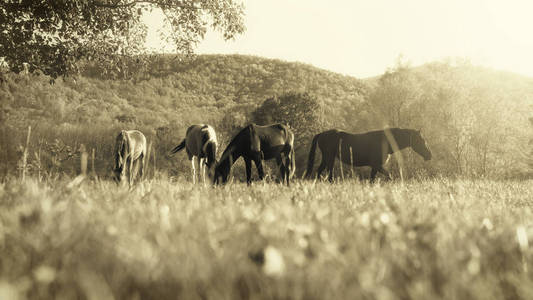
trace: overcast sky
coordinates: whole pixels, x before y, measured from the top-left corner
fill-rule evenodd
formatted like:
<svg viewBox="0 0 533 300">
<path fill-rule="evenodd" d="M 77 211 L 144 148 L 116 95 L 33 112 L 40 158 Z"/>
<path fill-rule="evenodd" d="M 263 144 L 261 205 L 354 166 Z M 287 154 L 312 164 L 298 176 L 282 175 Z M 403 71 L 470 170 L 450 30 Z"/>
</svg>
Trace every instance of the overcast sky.
<svg viewBox="0 0 533 300">
<path fill-rule="evenodd" d="M 364 0 L 247 0 L 245 12 L 246 32 L 232 41 L 224 41 L 218 33 L 211 31 L 197 49 L 198 53 L 248 54 L 271 58 L 308 63 L 320 68 L 357 77 L 367 77 L 381 74 L 394 64 L 400 54 L 414 65 L 450 57 L 466 58 L 477 64 L 533 76 L 533 0 Z M 158 45 L 156 31 L 161 25 L 161 16 L 152 16 L 147 19 L 149 26 L 148 45 Z"/>
</svg>

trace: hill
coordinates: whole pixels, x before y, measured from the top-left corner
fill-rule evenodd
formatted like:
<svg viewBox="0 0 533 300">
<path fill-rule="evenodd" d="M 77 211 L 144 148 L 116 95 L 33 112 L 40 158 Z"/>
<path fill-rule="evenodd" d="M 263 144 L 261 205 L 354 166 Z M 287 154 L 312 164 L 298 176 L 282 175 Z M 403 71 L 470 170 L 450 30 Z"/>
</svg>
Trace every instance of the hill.
<svg viewBox="0 0 533 300">
<path fill-rule="evenodd" d="M 425 174 L 500 174 L 503 169 L 519 170 L 530 132 L 529 121 L 533 104 L 533 79 L 517 75 L 462 64 L 436 63 L 416 68 L 399 67 L 371 82 L 322 70 L 309 65 L 242 55 L 201 55 L 192 60 L 182 60 L 174 56 L 163 55 L 152 58 L 151 63 L 135 71 L 135 76 L 128 80 L 106 80 L 105 71 L 93 66 L 85 68 L 81 77 L 57 80 L 52 86 L 46 76 L 4 74 L 0 89 L 1 108 L 0 121 L 2 144 L 0 151 L 2 175 L 14 174 L 25 143 L 27 126 L 32 125 L 29 162 L 35 173 L 77 173 L 77 150 L 82 143 L 89 149 L 95 149 L 96 172 L 104 176 L 110 168 L 111 149 L 116 131 L 122 128 L 138 128 L 144 132 L 153 145 L 157 170 L 173 173 L 188 172 L 188 163 L 182 158 L 167 159 L 166 152 L 181 140 L 186 128 L 192 123 L 211 123 L 217 130 L 223 148 L 231 135 L 239 127 L 251 121 L 251 113 L 261 105 L 265 99 L 292 91 L 310 93 L 321 103 L 324 116 L 323 128 L 338 127 L 355 133 L 389 125 L 424 129 L 424 133 L 436 156 L 436 161 L 430 165 L 422 163 L 409 155 L 414 169 L 424 169 Z M 302 157 L 306 155 L 303 151 L 296 156 Z"/>
<path fill-rule="evenodd" d="M 247 123 L 250 112 L 268 98 L 289 91 L 304 91 L 312 93 L 323 103 L 327 114 L 336 116 L 330 124 L 341 127 L 351 119 L 350 112 L 354 111 L 356 106 L 364 101 L 366 86 L 361 80 L 318 69 L 309 65 L 272 60 L 257 57 L 233 55 L 203 55 L 189 61 L 183 61 L 173 56 L 162 55 L 154 58 L 149 68 L 140 70 L 136 80 L 112 80 L 102 79 L 104 72 L 94 67 L 87 68 L 82 77 L 55 80 L 55 84 L 50 85 L 48 76 L 39 76 L 6 74 L 0 89 L 2 103 L 2 123 L 4 140 L 10 140 L 10 149 L 3 148 L 3 157 L 16 157 L 16 146 L 24 144 L 26 127 L 31 124 L 34 133 L 32 143 L 53 143 L 58 138 L 58 149 L 69 144 L 72 149 L 82 143 L 96 149 L 97 158 L 106 159 L 117 128 L 140 128 L 154 143 L 158 154 L 163 154 L 183 137 L 186 128 L 192 123 L 210 123 L 221 129 L 222 141 L 229 139 L 224 132 Z M 4 163 L 4 172 L 12 168 L 18 159 L 6 159 Z M 173 165 L 183 170 L 186 164 Z M 53 148 L 49 144 L 42 147 Z M 165 168 L 170 167 L 165 160 Z M 99 167 L 110 167 L 106 164 Z"/>
</svg>

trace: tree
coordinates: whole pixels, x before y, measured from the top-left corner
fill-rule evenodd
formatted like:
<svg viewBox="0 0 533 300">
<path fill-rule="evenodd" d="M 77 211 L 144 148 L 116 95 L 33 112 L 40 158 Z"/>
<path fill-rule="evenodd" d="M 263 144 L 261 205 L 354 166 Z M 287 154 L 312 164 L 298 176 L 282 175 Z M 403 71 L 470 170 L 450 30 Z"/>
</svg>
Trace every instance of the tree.
<svg viewBox="0 0 533 300">
<path fill-rule="evenodd" d="M 161 9 L 165 16 L 165 21 L 172 29 L 168 36 L 163 37 L 175 44 L 176 53 L 191 54 L 196 44 L 203 38 L 208 26 L 220 31 L 227 40 L 244 31 L 243 14 L 243 5 L 234 0 L 55 0 L 40 1 L 34 0 L 4 0 L 0 6 L 0 60 L 7 64 L 10 70 L 18 73 L 26 69 L 30 72 L 40 71 L 53 78 L 78 73 L 80 60 L 94 61 L 118 68 L 126 65 L 122 60 L 134 57 L 136 61 L 143 57 L 138 55 L 145 53 L 146 26 L 141 19 L 142 15 L 156 9 Z"/>
<path fill-rule="evenodd" d="M 297 137 L 309 137 L 314 135 L 322 128 L 323 120 L 323 110 L 317 98 L 307 93 L 302 93 L 290 92 L 277 97 L 273 97 L 266 100 L 252 114 L 253 121 L 261 125 L 264 125 L 278 122 L 290 125 Z"/>
<path fill-rule="evenodd" d="M 420 95 L 420 90 L 415 79 L 411 68 L 399 59 L 395 68 L 384 73 L 379 79 L 377 86 L 369 96 L 368 103 L 370 107 L 369 111 L 374 117 L 377 123 L 375 126 L 379 128 L 387 125 L 395 127 L 404 126 L 413 121 L 409 119 L 408 112 L 412 104 L 418 102 Z"/>
</svg>

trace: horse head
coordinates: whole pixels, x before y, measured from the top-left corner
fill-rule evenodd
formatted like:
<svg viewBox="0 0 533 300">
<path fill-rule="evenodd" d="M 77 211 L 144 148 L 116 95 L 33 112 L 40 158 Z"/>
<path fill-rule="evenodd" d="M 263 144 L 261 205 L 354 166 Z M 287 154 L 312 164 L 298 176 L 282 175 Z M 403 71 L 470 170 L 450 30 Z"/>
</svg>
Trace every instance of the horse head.
<svg viewBox="0 0 533 300">
<path fill-rule="evenodd" d="M 122 178 L 122 174 L 124 169 L 124 160 L 120 151 L 116 153 L 115 162 L 112 172 L 112 175 L 113 179 L 116 183 L 120 183 Z"/>
<path fill-rule="evenodd" d="M 426 160 L 431 160 L 432 156 L 432 154 L 429 148 L 426 143 L 425 139 L 422 137 L 421 132 L 420 130 L 413 130 L 410 134 L 410 144 L 412 149 Z"/>
<path fill-rule="evenodd" d="M 222 156 L 219 161 L 214 160 L 216 162 L 214 167 L 213 182 L 215 184 L 225 184 L 228 180 L 230 170 L 234 162 L 233 152 L 236 150 L 234 146 L 228 146 L 228 148 L 223 152 Z"/>
<path fill-rule="evenodd" d="M 217 166 L 218 162 L 216 158 L 216 147 L 217 149 L 216 141 L 211 141 L 206 143 L 203 147 L 202 151 L 203 151 L 206 158 L 204 161 L 205 165 L 207 166 L 208 176 L 211 179 L 213 179 L 215 174 L 215 167 Z"/>
<path fill-rule="evenodd" d="M 115 182 L 120 183 L 122 175 L 125 165 L 125 158 L 127 151 L 128 144 L 126 131 L 122 130 L 116 137 L 115 148 L 115 156 L 113 172 L 113 178 Z"/>
<path fill-rule="evenodd" d="M 214 168 L 213 167 L 213 171 L 209 171 L 210 177 L 212 176 L 213 180 L 213 184 L 217 185 L 219 184 L 223 184 L 227 183 L 230 171 L 230 168 L 229 163 L 222 161 L 223 162 L 218 162 Z"/>
<path fill-rule="evenodd" d="M 205 162 L 205 164 L 207 168 L 207 173 L 208 177 L 210 180 L 214 180 L 215 176 L 215 171 L 217 164 L 218 166 L 218 162 L 216 159 L 212 160 L 207 159 Z"/>
</svg>

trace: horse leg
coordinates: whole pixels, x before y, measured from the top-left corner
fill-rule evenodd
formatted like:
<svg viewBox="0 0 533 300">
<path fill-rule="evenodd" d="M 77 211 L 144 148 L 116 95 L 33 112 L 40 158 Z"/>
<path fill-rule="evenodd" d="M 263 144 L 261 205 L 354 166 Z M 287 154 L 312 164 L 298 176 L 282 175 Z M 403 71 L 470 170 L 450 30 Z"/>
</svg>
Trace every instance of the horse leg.
<svg viewBox="0 0 533 300">
<path fill-rule="evenodd" d="M 326 167 L 326 163 L 324 159 L 322 159 L 317 171 L 316 178 L 320 178 L 321 174 L 324 170 Z"/>
<path fill-rule="evenodd" d="M 285 158 L 284 162 L 285 172 L 285 180 L 288 186 L 290 186 L 290 178 L 292 162 L 291 163 L 291 158 L 290 153 L 292 152 L 287 152 Z"/>
<path fill-rule="evenodd" d="M 119 184 L 123 184 L 125 179 L 126 173 L 126 171 L 127 165 L 123 164 L 119 175 Z"/>
<path fill-rule="evenodd" d="M 287 176 L 286 172 L 286 168 L 282 158 L 281 155 L 277 155 L 279 156 L 276 156 L 276 162 L 280 170 L 281 178 L 281 182 L 282 184 L 285 183 L 285 177 Z"/>
<path fill-rule="evenodd" d="M 294 149 L 292 145 L 287 145 L 287 151 L 285 155 L 286 177 L 287 185 L 290 186 L 290 180 L 291 174 L 292 174 L 296 171 L 292 169 L 295 168 L 294 159 L 295 159 L 294 154 Z"/>
<path fill-rule="evenodd" d="M 334 156 L 327 162 L 327 166 L 329 173 L 328 180 L 330 183 L 333 182 L 333 178 L 334 174 L 333 175 L 334 168 L 335 158 Z M 340 163 L 342 163 L 341 161 Z"/>
<path fill-rule="evenodd" d="M 264 179 L 264 172 L 262 164 L 262 160 L 260 158 L 256 158 L 254 161 L 255 164 L 258 171 L 259 179 L 262 180 Z"/>
<path fill-rule="evenodd" d="M 144 154 L 141 154 L 140 159 L 140 180 L 144 179 L 143 178 L 144 170 L 145 159 Z"/>
<path fill-rule="evenodd" d="M 133 181 L 133 163 L 134 163 L 132 155 L 130 155 L 129 160 L 129 171 L 128 169 L 129 175 L 129 185 L 131 188 Z"/>
<path fill-rule="evenodd" d="M 375 180 L 376 175 L 378 171 L 378 167 L 372 167 L 370 177 L 370 183 L 373 183 Z"/>
<path fill-rule="evenodd" d="M 136 181 L 139 169 L 139 159 L 133 161 L 132 174 L 133 172 L 132 180 L 133 184 Z"/>
<path fill-rule="evenodd" d="M 202 160 L 200 157 L 197 157 L 196 161 L 197 173 L 196 183 L 200 183 L 201 176 L 202 170 L 201 164 Z"/>
<path fill-rule="evenodd" d="M 192 181 L 194 185 L 195 183 L 196 172 L 195 167 L 195 161 L 196 157 L 194 156 L 192 156 L 191 161 L 192 177 Z"/>
<path fill-rule="evenodd" d="M 287 178 L 286 178 L 288 187 L 290 184 L 291 174 L 294 174 L 295 170 L 296 169 L 292 169 L 296 167 L 294 159 L 295 159 L 294 154 L 294 149 L 295 148 L 291 147 L 290 151 L 286 153 L 286 166 Z"/>
<path fill-rule="evenodd" d="M 205 158 L 201 158 L 200 161 L 200 170 L 202 177 L 203 183 L 205 186 Z"/>
<path fill-rule="evenodd" d="M 282 165 L 282 169 L 283 167 L 285 171 L 285 174 L 283 176 L 284 178 L 283 183 L 287 182 L 287 186 L 290 186 L 290 168 L 289 170 L 290 163 L 287 158 L 286 164 Z"/>
<path fill-rule="evenodd" d="M 245 158 L 246 175 L 246 180 L 248 185 L 252 184 L 251 183 L 251 160 L 247 158 L 246 160 Z"/>
<path fill-rule="evenodd" d="M 386 170 L 381 166 L 378 169 L 378 171 L 385 175 L 388 180 L 391 180 L 392 178 L 389 172 Z"/>
</svg>

